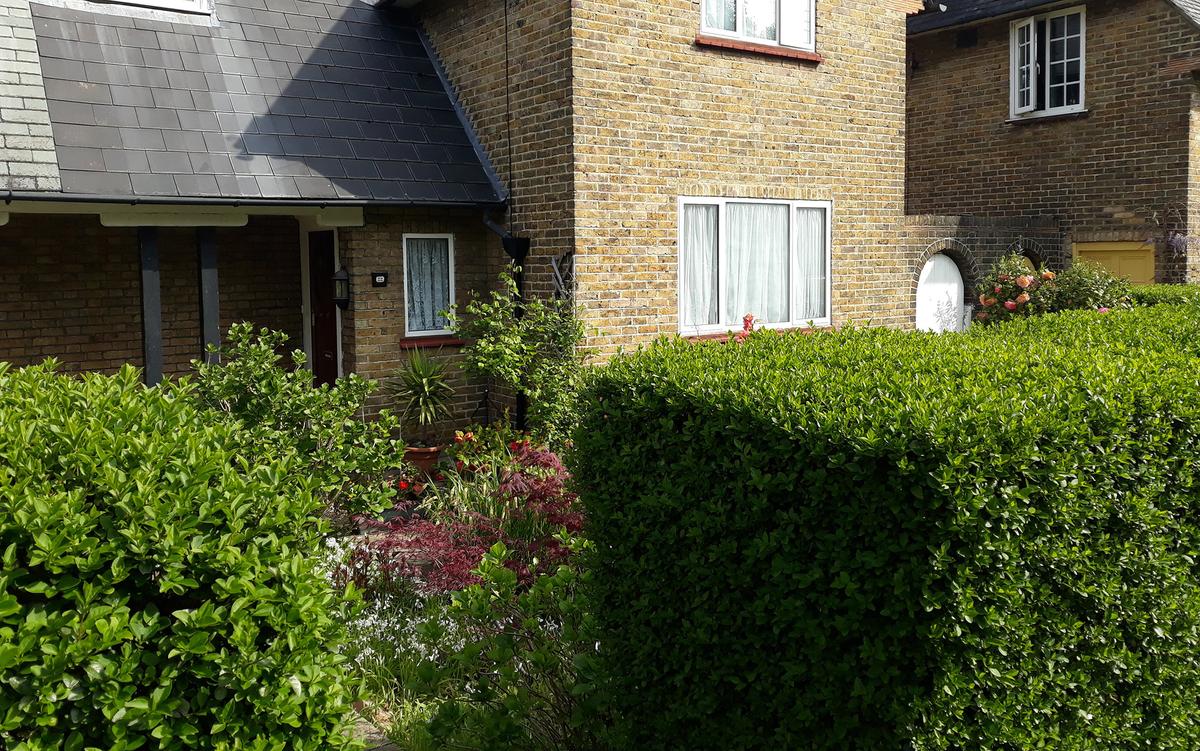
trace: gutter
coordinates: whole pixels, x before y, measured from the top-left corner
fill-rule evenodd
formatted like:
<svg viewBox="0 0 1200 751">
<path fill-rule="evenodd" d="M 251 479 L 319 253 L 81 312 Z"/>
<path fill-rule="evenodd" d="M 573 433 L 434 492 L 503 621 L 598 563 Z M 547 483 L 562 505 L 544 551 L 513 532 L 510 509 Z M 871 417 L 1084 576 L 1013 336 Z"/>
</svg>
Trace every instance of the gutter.
<svg viewBox="0 0 1200 751">
<path fill-rule="evenodd" d="M 315 207 L 319 208 L 360 207 L 484 208 L 488 209 L 505 207 L 505 201 L 489 202 L 470 202 L 454 201 L 436 202 L 401 199 L 298 199 L 144 196 L 133 196 L 4 190 L 0 192 L 0 198 L 6 205 L 16 201 L 74 203 L 97 203 L 136 206 L 142 205 L 153 206 L 177 206 L 266 207 Z"/>
</svg>

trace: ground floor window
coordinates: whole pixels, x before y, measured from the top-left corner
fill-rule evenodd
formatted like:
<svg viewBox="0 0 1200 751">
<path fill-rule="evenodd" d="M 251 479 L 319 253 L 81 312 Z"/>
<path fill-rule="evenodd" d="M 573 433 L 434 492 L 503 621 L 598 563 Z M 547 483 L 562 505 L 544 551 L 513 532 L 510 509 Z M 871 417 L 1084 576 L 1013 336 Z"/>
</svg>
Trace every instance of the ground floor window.
<svg viewBox="0 0 1200 751">
<path fill-rule="evenodd" d="M 443 312 L 454 305 L 454 244 L 452 235 L 412 235 L 404 235 L 404 267 L 406 306 L 406 335 L 411 336 L 424 336 L 450 333 L 449 324 Z"/>
<path fill-rule="evenodd" d="M 830 202 L 700 198 L 681 198 L 679 204 L 679 308 L 681 333 L 692 335 L 723 332 L 740 326 L 745 314 L 753 315 L 760 326 L 777 327 L 830 325 Z"/>
<path fill-rule="evenodd" d="M 938 254 L 930 258 L 922 269 L 917 286 L 916 325 L 917 330 L 936 332 L 961 331 L 967 329 L 970 313 L 965 302 L 965 284 L 958 266 L 949 256 Z"/>
</svg>

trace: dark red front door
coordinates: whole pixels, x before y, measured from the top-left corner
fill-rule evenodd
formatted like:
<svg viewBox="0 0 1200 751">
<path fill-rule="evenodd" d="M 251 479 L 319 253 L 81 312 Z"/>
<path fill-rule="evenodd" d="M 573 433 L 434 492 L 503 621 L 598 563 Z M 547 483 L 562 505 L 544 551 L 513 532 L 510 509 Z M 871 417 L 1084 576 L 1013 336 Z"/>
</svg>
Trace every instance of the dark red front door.
<svg viewBox="0 0 1200 751">
<path fill-rule="evenodd" d="M 337 348 L 337 310 L 333 299 L 334 289 L 333 276 L 335 272 L 335 235 L 333 231 L 309 232 L 310 296 L 312 316 L 312 343 L 314 380 L 318 384 L 333 384 L 338 375 Z"/>
</svg>

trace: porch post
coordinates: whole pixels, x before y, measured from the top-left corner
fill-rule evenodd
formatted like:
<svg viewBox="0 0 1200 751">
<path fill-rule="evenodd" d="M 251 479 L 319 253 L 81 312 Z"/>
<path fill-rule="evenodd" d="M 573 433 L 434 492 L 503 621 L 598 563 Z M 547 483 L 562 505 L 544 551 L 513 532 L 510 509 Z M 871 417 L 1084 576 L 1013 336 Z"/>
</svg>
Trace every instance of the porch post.
<svg viewBox="0 0 1200 751">
<path fill-rule="evenodd" d="M 220 357 L 209 352 L 209 345 L 220 346 L 219 292 L 218 281 L 218 252 L 215 227 L 202 227 L 196 229 L 201 326 L 201 360 L 206 363 L 217 362 Z"/>
<path fill-rule="evenodd" d="M 144 364 L 144 382 L 148 385 L 157 385 L 163 378 L 163 355 L 159 249 L 157 227 L 138 227 L 137 234 L 140 258 L 141 292 Z"/>
</svg>

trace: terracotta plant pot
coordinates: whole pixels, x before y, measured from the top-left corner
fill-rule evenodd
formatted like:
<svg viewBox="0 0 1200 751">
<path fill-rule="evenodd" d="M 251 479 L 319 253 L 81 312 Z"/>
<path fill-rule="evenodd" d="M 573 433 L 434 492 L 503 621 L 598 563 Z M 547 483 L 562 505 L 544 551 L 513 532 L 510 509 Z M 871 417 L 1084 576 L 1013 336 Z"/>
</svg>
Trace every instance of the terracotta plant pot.
<svg viewBox="0 0 1200 751">
<path fill-rule="evenodd" d="M 440 458 L 442 447 L 437 446 L 428 448 L 410 447 L 405 449 L 405 461 L 416 467 L 419 471 L 428 476 L 432 474 Z"/>
</svg>

